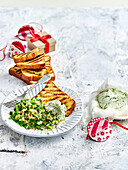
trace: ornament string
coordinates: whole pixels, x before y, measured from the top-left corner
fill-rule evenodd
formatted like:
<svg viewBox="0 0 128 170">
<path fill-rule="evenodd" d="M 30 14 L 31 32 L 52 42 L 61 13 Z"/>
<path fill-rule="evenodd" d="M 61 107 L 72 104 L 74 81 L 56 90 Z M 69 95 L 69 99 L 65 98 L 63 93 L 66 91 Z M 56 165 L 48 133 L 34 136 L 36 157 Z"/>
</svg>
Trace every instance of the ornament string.
<svg viewBox="0 0 128 170">
<path fill-rule="evenodd" d="M 3 56 L 4 56 L 0 61 L 3 61 L 4 60 L 6 56 L 5 51 L 8 45 L 10 46 L 10 44 L 8 42 L 7 44 L 4 48 L 0 49 L 0 51 L 3 51 Z"/>
<path fill-rule="evenodd" d="M 114 124 L 126 130 L 128 130 L 128 128 L 123 126 L 123 125 L 120 124 L 116 122 L 109 122 L 110 124 Z"/>
<path fill-rule="evenodd" d="M 23 41 L 26 41 L 26 37 L 29 36 L 30 36 L 31 32 L 34 33 L 39 33 L 43 31 L 43 26 L 40 24 L 35 22 L 32 22 L 28 23 L 28 25 L 25 25 L 21 27 L 18 31 L 18 34 L 15 36 L 13 37 L 16 37 Z"/>
<path fill-rule="evenodd" d="M 39 32 L 37 31 L 34 32 L 39 33 L 43 31 L 43 26 L 39 23 L 35 22 L 31 22 L 27 24 L 30 25 L 35 25 L 33 24 L 40 26 L 40 28 L 38 27 L 34 27 L 39 30 Z"/>
</svg>

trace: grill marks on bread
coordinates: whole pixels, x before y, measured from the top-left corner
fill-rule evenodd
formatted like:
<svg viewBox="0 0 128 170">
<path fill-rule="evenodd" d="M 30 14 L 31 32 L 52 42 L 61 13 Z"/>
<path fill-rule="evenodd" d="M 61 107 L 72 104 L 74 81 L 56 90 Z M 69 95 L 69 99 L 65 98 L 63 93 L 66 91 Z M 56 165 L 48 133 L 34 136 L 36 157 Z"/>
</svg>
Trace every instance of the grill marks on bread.
<svg viewBox="0 0 128 170">
<path fill-rule="evenodd" d="M 53 80 L 55 80 L 55 75 L 53 70 L 50 64 L 51 58 L 50 56 L 44 56 L 45 64 L 45 68 L 38 70 L 23 69 L 22 68 L 23 79 L 27 80 L 28 81 L 37 81 L 46 74 L 47 74 L 47 73 L 51 75 L 51 80 L 55 81 Z"/>
<path fill-rule="evenodd" d="M 51 61 L 51 57 L 49 56 L 45 56 L 45 55 L 40 53 L 41 55 L 38 54 L 38 57 L 37 55 L 38 52 L 39 54 L 38 48 L 26 53 L 25 53 L 18 55 L 13 56 L 14 61 L 16 62 L 16 66 L 13 67 L 9 69 L 9 74 L 14 76 L 22 80 L 28 84 L 36 84 L 38 80 L 46 74 L 48 74 L 47 73 L 51 75 L 51 79 L 47 84 L 46 86 L 36 97 L 40 96 L 41 93 L 43 97 L 41 98 L 42 102 L 46 103 L 52 100 L 59 100 L 63 105 L 64 103 L 67 109 L 66 114 L 66 116 L 69 116 L 72 112 L 74 109 L 76 105 L 76 103 L 69 95 L 65 93 L 55 85 L 52 81 L 56 80 L 55 79 L 55 74 L 52 68 L 50 63 Z M 37 53 L 36 52 L 34 51 L 37 51 Z"/>
<path fill-rule="evenodd" d="M 13 67 L 9 69 L 9 74 L 14 76 L 22 80 L 22 72 L 20 68 L 16 68 L 18 67 L 16 66 Z"/>
<path fill-rule="evenodd" d="M 66 114 L 66 116 L 69 116 L 72 112 L 74 109 L 76 105 L 76 102 L 72 99 L 71 98 L 68 94 L 65 93 L 60 89 L 52 82 L 48 82 L 46 86 L 36 97 L 40 97 L 40 94 L 42 94 L 41 102 L 42 101 L 44 103 L 46 103 L 53 100 L 59 100 L 63 105 L 64 103 L 67 109 Z"/>
<path fill-rule="evenodd" d="M 45 55 L 43 54 L 41 55 L 40 55 L 35 58 L 25 62 L 17 63 L 15 64 L 19 67 L 25 69 L 41 69 L 45 67 L 45 58 L 44 60 Z"/>
<path fill-rule="evenodd" d="M 22 68 L 23 72 L 24 74 L 24 72 L 30 74 L 28 75 L 33 75 L 42 76 L 48 72 L 46 71 L 50 71 L 52 68 L 50 63 L 51 61 L 51 57 L 49 56 L 44 56 L 45 64 L 45 68 L 37 70 L 23 69 Z"/>
<path fill-rule="evenodd" d="M 22 80 L 28 84 L 36 84 L 38 80 L 44 76 L 44 75 L 48 73 L 49 75 L 50 73 L 51 77 L 50 81 L 54 81 L 55 79 L 55 74 L 52 68 L 52 66 L 50 70 L 46 71 L 46 68 L 44 73 L 45 74 L 43 74 L 40 76 L 33 74 L 26 73 L 24 70 L 16 66 L 13 67 L 9 69 L 9 74 L 14 76 Z"/>
<path fill-rule="evenodd" d="M 44 54 L 43 54 L 41 55 L 40 55 L 35 58 L 25 62 L 28 64 L 35 63 L 39 62 L 43 60 L 44 62 Z"/>
<path fill-rule="evenodd" d="M 26 53 L 18 54 L 13 56 L 13 58 L 16 64 L 17 65 L 9 69 L 9 74 L 14 76 L 24 81 L 28 84 L 36 84 L 38 80 L 44 76 L 45 74 L 49 74 L 51 75 L 51 79 L 48 81 L 54 81 L 55 79 L 55 74 L 51 66 L 51 57 L 49 56 L 45 56 L 45 54 L 42 54 L 41 49 L 37 48 Z"/>
<path fill-rule="evenodd" d="M 42 54 L 42 53 L 41 49 L 37 48 L 35 49 L 34 49 L 26 53 L 19 54 L 13 55 L 13 58 L 15 63 L 24 62 L 28 60 L 33 59 L 37 56 L 41 54 Z"/>
</svg>

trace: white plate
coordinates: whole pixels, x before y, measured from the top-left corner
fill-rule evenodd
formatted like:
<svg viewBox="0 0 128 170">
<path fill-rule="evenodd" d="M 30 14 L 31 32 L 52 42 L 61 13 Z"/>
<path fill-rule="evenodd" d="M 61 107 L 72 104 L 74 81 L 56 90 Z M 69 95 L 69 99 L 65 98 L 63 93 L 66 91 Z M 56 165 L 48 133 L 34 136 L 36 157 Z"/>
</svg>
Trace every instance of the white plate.
<svg viewBox="0 0 128 170">
<path fill-rule="evenodd" d="M 9 112 L 15 108 L 8 108 L 3 105 L 1 107 L 1 115 L 2 119 L 7 126 L 16 132 L 21 134 L 24 135 L 35 137 L 52 137 L 61 135 L 68 132 L 69 131 L 81 120 L 82 114 L 82 104 L 81 100 L 77 94 L 77 93 L 70 89 L 65 87 L 59 86 L 58 87 L 66 93 L 72 98 L 76 101 L 76 106 L 74 110 L 70 116 L 68 117 L 66 117 L 66 122 L 63 124 L 58 126 L 58 128 L 55 128 L 51 131 L 46 130 L 48 129 L 42 130 L 44 131 L 30 129 L 28 130 L 23 127 L 19 126 L 17 123 L 12 120 L 9 119 Z M 21 88 L 20 88 L 14 92 L 13 92 L 8 96 L 7 97 L 4 101 L 5 102 L 9 101 L 15 98 L 15 95 L 21 95 L 24 91 L 30 87 L 31 86 L 26 86 Z M 40 84 L 34 89 L 30 95 L 31 97 L 34 96 L 41 91 L 44 87 L 44 85 Z"/>
</svg>

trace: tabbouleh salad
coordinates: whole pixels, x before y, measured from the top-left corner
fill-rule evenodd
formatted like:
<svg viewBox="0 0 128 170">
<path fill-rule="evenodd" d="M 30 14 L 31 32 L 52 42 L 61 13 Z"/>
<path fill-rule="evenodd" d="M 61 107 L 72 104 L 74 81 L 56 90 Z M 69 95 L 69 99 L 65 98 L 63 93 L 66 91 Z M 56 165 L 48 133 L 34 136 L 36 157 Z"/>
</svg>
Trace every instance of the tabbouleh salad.
<svg viewBox="0 0 128 170">
<path fill-rule="evenodd" d="M 57 100 L 54 100 L 49 102 L 44 105 L 40 100 L 40 98 L 32 97 L 34 98 L 21 100 L 18 104 L 17 102 L 15 109 L 9 113 L 10 115 L 9 119 L 11 119 L 17 123 L 21 126 L 27 129 L 41 130 L 45 129 L 52 130 L 53 128 L 57 128 L 57 127 L 60 123 L 65 121 L 65 117 L 66 107 L 63 103 L 63 105 L 61 105 L 61 102 Z"/>
</svg>

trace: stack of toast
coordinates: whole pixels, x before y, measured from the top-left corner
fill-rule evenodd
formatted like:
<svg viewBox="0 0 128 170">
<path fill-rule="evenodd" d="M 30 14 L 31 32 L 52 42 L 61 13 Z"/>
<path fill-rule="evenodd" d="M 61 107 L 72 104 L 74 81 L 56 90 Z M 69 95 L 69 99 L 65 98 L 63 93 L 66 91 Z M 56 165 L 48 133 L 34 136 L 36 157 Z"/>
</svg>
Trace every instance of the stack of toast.
<svg viewBox="0 0 128 170">
<path fill-rule="evenodd" d="M 54 81 L 55 79 L 55 74 L 51 66 L 51 57 L 49 56 L 45 56 L 45 54 L 42 54 L 41 49 L 37 48 L 35 49 L 33 49 L 33 50 L 26 53 L 18 54 L 13 56 L 13 59 L 16 65 L 15 66 L 10 68 L 9 70 L 9 74 L 14 76 L 22 80 L 28 84 L 36 84 L 40 78 L 41 78 L 46 74 L 50 74 L 51 76 L 51 80 Z"/>
<path fill-rule="evenodd" d="M 69 116 L 71 114 L 74 109 L 76 105 L 76 103 L 69 95 L 65 93 L 55 85 L 52 81 L 56 80 L 55 79 L 55 74 L 51 66 L 51 57 L 49 56 L 45 56 L 45 54 L 42 54 L 41 49 L 37 48 L 27 53 L 18 54 L 13 56 L 14 61 L 16 65 L 13 67 L 9 69 L 9 74 L 14 76 L 22 80 L 28 84 L 36 84 L 40 78 L 41 78 L 46 74 L 50 74 L 51 76 L 51 80 L 49 81 L 48 82 L 45 87 L 36 97 L 38 97 L 42 96 L 41 100 L 44 104 L 50 101 L 54 100 L 58 100 L 62 103 L 60 104 L 65 104 L 66 108 L 67 108 L 66 115 L 67 116 Z M 41 94 L 43 95 L 40 95 Z"/>
</svg>

